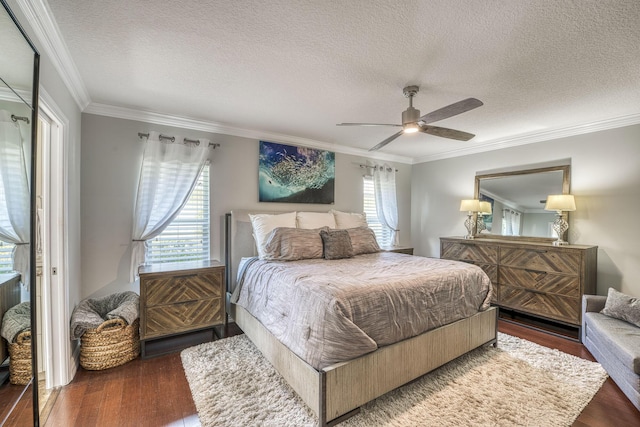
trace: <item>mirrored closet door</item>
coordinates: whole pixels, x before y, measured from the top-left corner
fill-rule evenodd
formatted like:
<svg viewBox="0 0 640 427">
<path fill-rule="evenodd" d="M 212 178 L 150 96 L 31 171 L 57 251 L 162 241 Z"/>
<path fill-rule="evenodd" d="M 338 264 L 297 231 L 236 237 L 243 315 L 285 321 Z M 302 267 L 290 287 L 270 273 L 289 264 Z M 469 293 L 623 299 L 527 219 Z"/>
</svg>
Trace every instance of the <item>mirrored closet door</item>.
<svg viewBox="0 0 640 427">
<path fill-rule="evenodd" d="M 39 425 L 38 402 L 36 354 L 36 342 L 30 338 L 36 336 L 36 264 L 35 157 L 36 153 L 35 139 L 37 128 L 39 54 L 24 32 L 5 0 L 0 0 L 0 106 L 0 336 L 0 425 Z"/>
</svg>

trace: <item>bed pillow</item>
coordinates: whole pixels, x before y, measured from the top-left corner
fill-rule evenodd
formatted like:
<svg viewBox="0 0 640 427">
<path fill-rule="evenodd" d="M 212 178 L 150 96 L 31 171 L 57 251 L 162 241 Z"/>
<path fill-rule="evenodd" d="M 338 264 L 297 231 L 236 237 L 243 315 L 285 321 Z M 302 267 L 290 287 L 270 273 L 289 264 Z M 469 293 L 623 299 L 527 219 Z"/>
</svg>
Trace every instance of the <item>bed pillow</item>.
<svg viewBox="0 0 640 427">
<path fill-rule="evenodd" d="M 631 297 L 612 288 L 609 288 L 605 306 L 601 311 L 601 313 L 614 318 L 619 319 L 640 327 L 640 298 Z"/>
<path fill-rule="evenodd" d="M 353 249 L 354 256 L 355 255 L 373 253 L 380 252 L 381 250 L 377 242 L 374 231 L 368 227 L 359 227 L 355 228 L 350 228 L 346 230 L 349 234 Z"/>
<path fill-rule="evenodd" d="M 345 230 L 323 230 L 319 232 L 322 239 L 324 251 L 324 258 L 328 260 L 348 258 L 354 257 L 353 250 L 349 233 Z"/>
<path fill-rule="evenodd" d="M 364 213 L 348 213 L 335 210 L 329 211 L 334 215 L 336 226 L 335 228 L 342 229 L 346 229 L 360 227 L 369 227 Z"/>
<path fill-rule="evenodd" d="M 296 228 L 296 212 L 294 212 L 279 214 L 249 214 L 252 225 L 254 238 L 256 243 L 258 254 L 261 259 L 264 257 L 264 247 L 267 237 L 272 230 L 278 227 Z"/>
<path fill-rule="evenodd" d="M 292 261 L 306 259 L 318 259 L 323 257 L 323 243 L 319 233 L 322 230 L 328 230 L 328 227 L 313 229 L 308 229 L 277 227 L 266 238 L 264 250 L 264 260 Z"/>
<path fill-rule="evenodd" d="M 297 212 L 297 227 L 304 229 L 315 229 L 323 227 L 336 228 L 336 224 L 334 216 L 331 212 Z"/>
</svg>

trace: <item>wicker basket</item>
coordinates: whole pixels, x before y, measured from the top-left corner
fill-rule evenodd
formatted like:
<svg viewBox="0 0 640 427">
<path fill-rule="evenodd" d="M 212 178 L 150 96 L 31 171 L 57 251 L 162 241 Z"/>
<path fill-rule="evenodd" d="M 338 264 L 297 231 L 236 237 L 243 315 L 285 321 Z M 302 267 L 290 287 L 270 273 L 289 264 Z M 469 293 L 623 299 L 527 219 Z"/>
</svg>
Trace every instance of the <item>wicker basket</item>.
<svg viewBox="0 0 640 427">
<path fill-rule="evenodd" d="M 15 339 L 15 342 L 9 345 L 9 351 L 10 361 L 9 365 L 10 383 L 16 385 L 24 385 L 28 384 L 32 377 L 32 364 L 31 341 L 31 333 L 29 330 L 20 333 Z"/>
<path fill-rule="evenodd" d="M 80 364 L 84 369 L 91 370 L 102 370 L 121 365 L 134 359 L 140 354 L 139 325 L 139 319 L 136 319 L 131 325 L 127 325 L 125 321 L 121 319 L 111 319 L 104 322 L 96 329 L 88 329 L 81 337 Z"/>
</svg>

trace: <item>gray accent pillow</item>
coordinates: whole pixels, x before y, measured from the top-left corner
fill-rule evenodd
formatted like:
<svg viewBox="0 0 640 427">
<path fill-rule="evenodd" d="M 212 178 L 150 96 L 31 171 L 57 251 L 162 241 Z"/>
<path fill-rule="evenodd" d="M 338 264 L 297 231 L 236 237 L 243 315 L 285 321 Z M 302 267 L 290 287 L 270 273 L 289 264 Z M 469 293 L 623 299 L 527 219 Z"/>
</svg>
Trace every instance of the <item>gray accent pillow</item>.
<svg viewBox="0 0 640 427">
<path fill-rule="evenodd" d="M 322 230 L 328 230 L 328 227 L 313 229 L 305 229 L 285 227 L 278 227 L 271 231 L 265 240 L 264 255 L 261 259 L 267 260 L 290 261 L 305 259 L 314 259 L 323 257 L 323 243 L 319 233 Z"/>
<path fill-rule="evenodd" d="M 354 255 L 365 254 L 380 252 L 381 250 L 377 242 L 374 231 L 368 227 L 358 227 L 356 228 L 352 228 L 346 229 L 350 237 Z"/>
<path fill-rule="evenodd" d="M 322 230 L 320 233 L 324 248 L 324 258 L 328 260 L 337 259 L 350 258 L 354 255 L 350 236 L 347 230 Z"/>
<path fill-rule="evenodd" d="M 640 298 L 631 297 L 612 288 L 609 288 L 605 306 L 601 311 L 602 314 L 627 322 L 640 327 Z"/>
</svg>

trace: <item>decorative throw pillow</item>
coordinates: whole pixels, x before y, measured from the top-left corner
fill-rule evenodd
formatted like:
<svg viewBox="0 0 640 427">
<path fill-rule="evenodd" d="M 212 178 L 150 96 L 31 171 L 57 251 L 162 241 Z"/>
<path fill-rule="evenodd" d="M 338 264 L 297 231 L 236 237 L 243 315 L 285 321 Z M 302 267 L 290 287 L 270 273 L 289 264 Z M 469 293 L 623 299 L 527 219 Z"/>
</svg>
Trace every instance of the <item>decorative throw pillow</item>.
<svg viewBox="0 0 640 427">
<path fill-rule="evenodd" d="M 297 227 L 304 229 L 315 229 L 323 227 L 336 228 L 336 224 L 334 216 L 331 212 L 297 212 Z"/>
<path fill-rule="evenodd" d="M 324 250 L 324 258 L 328 260 L 336 259 L 349 258 L 353 257 L 353 250 L 349 233 L 345 230 L 323 230 L 319 232 L 322 239 Z"/>
<path fill-rule="evenodd" d="M 350 237 L 354 255 L 373 253 L 380 252 L 381 250 L 377 242 L 374 231 L 367 227 L 358 227 L 356 228 L 350 228 L 346 230 Z"/>
<path fill-rule="evenodd" d="M 360 227 L 369 227 L 364 213 L 348 213 L 335 210 L 329 211 L 334 215 L 336 226 L 335 228 L 342 229 L 346 229 Z"/>
<path fill-rule="evenodd" d="M 264 251 L 264 260 L 292 261 L 304 259 L 314 259 L 323 257 L 323 243 L 319 233 L 322 230 L 328 230 L 328 227 L 313 229 L 306 229 L 277 227 L 267 236 Z"/>
<path fill-rule="evenodd" d="M 294 212 L 279 214 L 250 214 L 249 216 L 252 224 L 254 239 L 255 239 L 259 257 L 263 260 L 264 254 L 264 248 L 268 234 L 274 229 L 278 227 L 283 227 L 296 228 L 296 212 Z"/>
<path fill-rule="evenodd" d="M 640 298 L 631 297 L 612 288 L 609 288 L 605 306 L 601 311 L 601 313 L 614 318 L 625 321 L 640 327 Z"/>
</svg>

